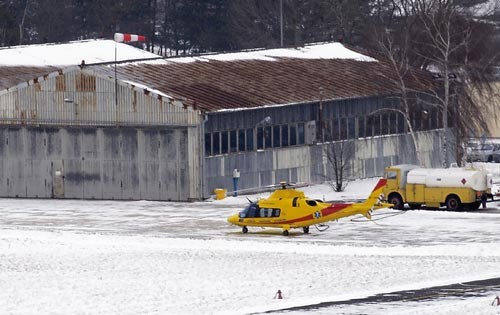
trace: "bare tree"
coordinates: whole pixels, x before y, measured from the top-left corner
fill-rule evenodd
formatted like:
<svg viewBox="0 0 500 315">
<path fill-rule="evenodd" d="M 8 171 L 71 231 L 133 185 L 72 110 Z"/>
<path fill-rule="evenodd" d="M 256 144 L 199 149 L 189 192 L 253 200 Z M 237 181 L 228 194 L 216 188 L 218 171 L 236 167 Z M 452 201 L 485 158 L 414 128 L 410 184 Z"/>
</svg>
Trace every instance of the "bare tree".
<svg viewBox="0 0 500 315">
<path fill-rule="evenodd" d="M 394 74 L 394 82 L 400 91 L 404 115 L 407 121 L 411 121 L 408 100 L 408 96 L 418 92 L 422 96 L 420 100 L 428 106 L 437 107 L 441 113 L 442 139 L 443 166 L 448 166 L 449 149 L 454 146 L 460 163 L 461 148 L 472 130 L 482 132 L 487 131 L 484 108 L 470 93 L 488 93 L 487 69 L 498 59 L 487 46 L 492 27 L 487 23 L 481 23 L 482 19 L 472 13 L 468 7 L 464 5 L 464 1 L 456 0 L 408 0 L 406 1 L 391 1 L 392 10 L 387 10 L 391 23 L 382 22 L 382 36 L 378 36 L 378 46 L 388 60 Z M 419 81 L 418 89 L 405 84 L 405 77 L 412 73 L 408 71 L 411 67 L 429 70 L 434 73 L 435 80 L 433 84 L 424 81 L 421 76 L 414 76 L 410 80 Z M 449 144 L 449 122 L 453 128 L 455 143 Z"/>
<path fill-rule="evenodd" d="M 332 189 L 333 190 L 339 192 L 344 190 L 347 185 L 349 179 L 352 175 L 352 163 L 354 159 L 355 151 L 355 145 L 353 140 L 341 140 L 328 143 L 323 143 L 321 149 L 322 157 L 326 163 L 326 171 L 320 171 L 325 180 Z M 327 133 L 329 132 L 328 128 L 325 128 L 324 132 Z"/>
<path fill-rule="evenodd" d="M 474 64 L 474 58 L 478 63 L 483 58 L 478 58 L 473 54 L 480 54 L 481 44 L 477 39 L 485 26 L 476 22 L 473 16 L 469 15 L 458 3 L 460 1 L 435 1 L 428 12 L 420 12 L 419 19 L 422 33 L 420 45 L 423 49 L 419 54 L 430 69 L 434 70 L 439 83 L 437 88 L 430 90 L 429 96 L 439 105 L 442 111 L 443 143 L 443 163 L 445 167 L 449 166 L 448 155 L 451 147 L 448 137 L 448 126 L 451 121 L 455 137 L 455 150 L 460 154 L 458 147 L 464 147 L 461 143 L 465 140 L 470 130 L 487 131 L 488 127 L 485 122 L 483 108 L 471 95 L 474 86 L 479 82 L 487 82 L 479 70 L 485 64 Z"/>
<path fill-rule="evenodd" d="M 397 49 L 392 38 L 384 31 L 378 34 L 378 46 L 382 53 L 384 58 L 390 68 L 389 75 L 382 73 L 380 75 L 390 80 L 394 85 L 397 88 L 399 96 L 397 97 L 401 104 L 401 108 L 382 108 L 370 113 L 371 116 L 380 112 L 391 111 L 398 113 L 404 118 L 413 142 L 416 154 L 417 164 L 422 165 L 421 153 L 412 122 L 413 103 L 409 97 L 417 92 L 416 88 L 410 88 L 407 83 L 408 80 L 415 80 L 415 76 L 411 69 L 407 52 L 409 45 L 403 42 Z"/>
<path fill-rule="evenodd" d="M 19 24 L 19 45 L 21 45 L 23 41 L 23 36 L 24 32 L 25 22 L 28 10 L 29 4 L 29 0 L 26 0 L 26 1 L 23 13 L 21 20 Z"/>
<path fill-rule="evenodd" d="M 343 140 L 327 144 L 323 144 L 323 150 L 327 160 L 327 165 L 332 171 L 332 176 L 329 176 L 327 170 L 326 175 L 328 183 L 333 190 L 337 192 L 343 191 L 347 185 L 347 180 L 351 174 L 352 168 L 352 160 L 354 159 L 355 149 L 354 141 Z"/>
</svg>

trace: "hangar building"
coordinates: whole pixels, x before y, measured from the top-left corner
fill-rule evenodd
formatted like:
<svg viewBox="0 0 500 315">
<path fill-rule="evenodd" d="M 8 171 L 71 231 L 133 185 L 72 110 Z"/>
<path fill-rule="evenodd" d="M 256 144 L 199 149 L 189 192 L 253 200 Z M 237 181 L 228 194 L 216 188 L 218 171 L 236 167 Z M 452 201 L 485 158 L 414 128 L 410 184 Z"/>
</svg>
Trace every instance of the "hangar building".
<svg viewBox="0 0 500 315">
<path fill-rule="evenodd" d="M 352 143 L 353 150 L 349 157 L 349 179 L 379 176 L 388 164 L 415 163 L 415 151 L 403 117 L 396 112 L 376 110 L 394 107 L 399 102 L 397 89 L 392 80 L 389 66 L 380 59 L 336 43 L 316 44 L 298 48 L 262 50 L 165 59 L 136 48 L 108 40 L 91 40 L 49 45 L 22 46 L 0 49 L 0 197 L 112 199 L 189 200 L 207 198 L 216 187 L 231 190 L 233 169 L 240 171 L 239 189 L 258 187 L 282 181 L 303 182 L 322 182 L 333 177 L 326 148 L 342 141 Z M 429 107 L 424 118 L 416 112 L 417 137 L 426 166 L 441 165 L 441 151 L 433 148 L 441 146 L 439 110 Z M 427 74 L 419 74 L 423 82 Z"/>
</svg>

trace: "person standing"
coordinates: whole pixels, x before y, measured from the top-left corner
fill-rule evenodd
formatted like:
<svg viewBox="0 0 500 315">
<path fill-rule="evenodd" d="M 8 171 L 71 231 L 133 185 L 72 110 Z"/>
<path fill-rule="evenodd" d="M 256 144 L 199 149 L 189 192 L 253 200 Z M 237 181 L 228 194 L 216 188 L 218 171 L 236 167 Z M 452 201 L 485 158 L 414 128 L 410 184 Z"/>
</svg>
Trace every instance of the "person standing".
<svg viewBox="0 0 500 315">
<path fill-rule="evenodd" d="M 235 198 L 238 194 L 238 183 L 240 176 L 240 171 L 238 169 L 234 169 L 233 172 L 233 180 L 234 196 Z"/>
<path fill-rule="evenodd" d="M 487 195 L 484 191 L 483 194 L 481 196 L 481 200 L 482 208 L 484 209 L 486 208 L 487 196 Z"/>
</svg>

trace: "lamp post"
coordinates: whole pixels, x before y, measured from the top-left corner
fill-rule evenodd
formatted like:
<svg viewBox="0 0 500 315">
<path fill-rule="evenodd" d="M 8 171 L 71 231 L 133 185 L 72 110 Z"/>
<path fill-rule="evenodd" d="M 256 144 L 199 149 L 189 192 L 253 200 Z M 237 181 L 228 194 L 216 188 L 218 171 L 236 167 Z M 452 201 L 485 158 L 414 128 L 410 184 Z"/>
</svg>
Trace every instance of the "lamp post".
<svg viewBox="0 0 500 315">
<path fill-rule="evenodd" d="M 444 80 L 444 98 L 442 106 L 443 118 L 442 125 L 443 123 L 443 134 L 442 138 L 443 144 L 442 143 L 443 151 L 443 167 L 445 168 L 449 167 L 448 154 L 448 107 L 450 100 L 450 81 L 457 80 L 457 75 L 454 73 L 448 72 L 448 69 L 446 69 L 444 78 L 440 73 L 436 73 L 432 75 L 435 80 Z"/>
</svg>

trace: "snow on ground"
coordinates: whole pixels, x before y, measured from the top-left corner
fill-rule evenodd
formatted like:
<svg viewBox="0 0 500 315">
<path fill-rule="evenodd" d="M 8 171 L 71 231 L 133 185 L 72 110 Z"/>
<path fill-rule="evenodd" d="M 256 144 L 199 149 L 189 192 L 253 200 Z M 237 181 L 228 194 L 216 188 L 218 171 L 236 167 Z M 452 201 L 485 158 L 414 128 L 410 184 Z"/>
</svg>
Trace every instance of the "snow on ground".
<svg viewBox="0 0 500 315">
<path fill-rule="evenodd" d="M 139 201 L 29 200 L 17 199 L 2 199 L 0 222 L 0 314 L 245 314 L 327 301 L 337 301 L 406 289 L 413 289 L 500 276 L 500 212 L 399 211 L 384 209 L 376 212 L 373 223 L 361 218 L 348 218 L 331 223 L 328 230 L 320 232 L 313 228 L 308 236 L 292 229 L 290 238 L 282 236 L 280 230 L 251 228 L 248 234 L 243 235 L 238 227 L 230 226 L 226 221 L 227 216 L 242 209 L 247 202 L 245 195 L 217 201 L 182 203 Z M 463 300 L 459 299 L 362 305 L 344 305 L 326 309 L 290 312 L 294 314 L 496 314 L 496 309 L 490 305 L 494 295 Z M 350 183 L 345 192 L 333 193 L 325 184 L 303 188 L 310 197 L 325 199 L 355 199 L 367 197 L 377 179 Z M 284 300 L 272 299 L 279 288 L 284 294 Z"/>
</svg>

